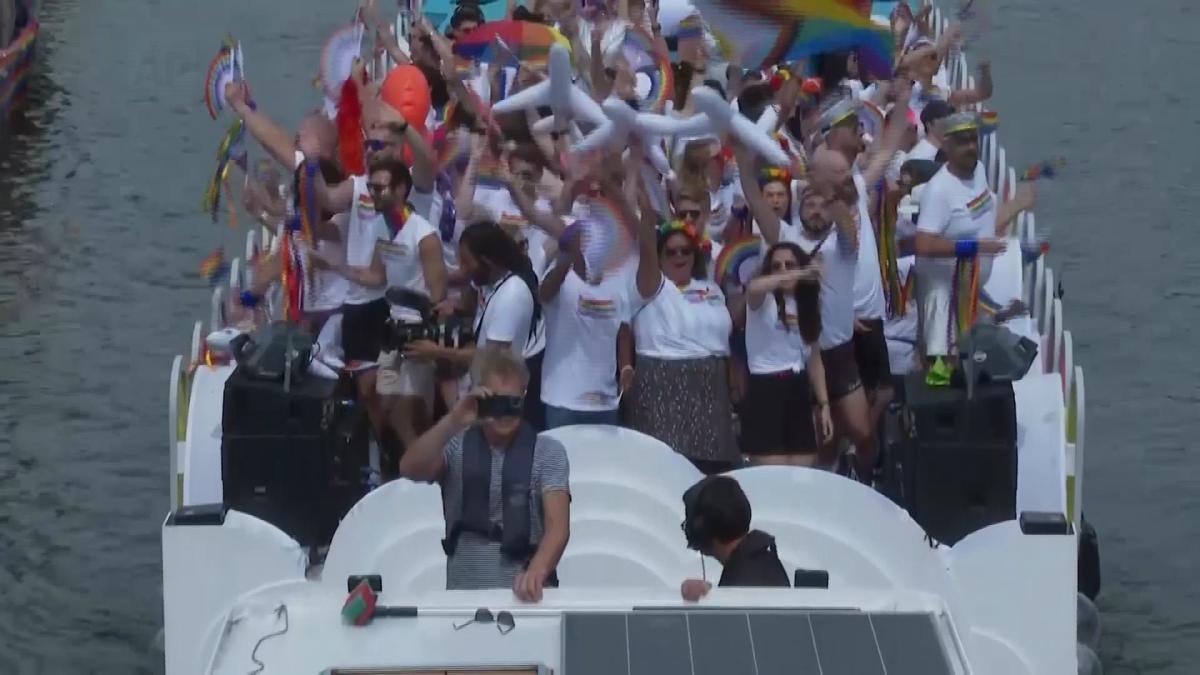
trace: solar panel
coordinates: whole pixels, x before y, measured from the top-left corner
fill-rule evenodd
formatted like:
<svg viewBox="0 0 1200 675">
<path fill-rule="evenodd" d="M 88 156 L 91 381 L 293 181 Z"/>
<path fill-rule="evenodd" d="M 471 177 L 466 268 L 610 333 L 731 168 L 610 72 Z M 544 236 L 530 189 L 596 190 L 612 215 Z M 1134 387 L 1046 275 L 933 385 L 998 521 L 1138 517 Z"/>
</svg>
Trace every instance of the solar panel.
<svg viewBox="0 0 1200 675">
<path fill-rule="evenodd" d="M 688 610 L 647 609 L 624 613 L 566 613 L 563 624 L 563 670 L 566 675 L 947 675 L 953 672 L 930 613 L 867 613 L 850 611 L 752 610 Z"/>
</svg>

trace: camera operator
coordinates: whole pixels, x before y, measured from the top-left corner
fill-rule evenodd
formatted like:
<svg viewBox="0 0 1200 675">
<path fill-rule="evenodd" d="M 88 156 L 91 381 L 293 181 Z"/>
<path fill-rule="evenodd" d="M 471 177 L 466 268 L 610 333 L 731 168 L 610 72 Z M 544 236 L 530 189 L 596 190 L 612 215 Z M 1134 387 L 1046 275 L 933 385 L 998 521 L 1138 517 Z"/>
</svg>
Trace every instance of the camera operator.
<svg viewBox="0 0 1200 675">
<path fill-rule="evenodd" d="M 717 559 L 724 566 L 718 587 L 791 587 L 789 577 L 778 556 L 773 537 L 761 531 L 750 529 L 752 514 L 749 502 L 736 479 L 728 476 L 717 475 L 704 478 L 684 492 L 685 519 L 682 525 L 689 548 Z M 696 601 L 706 595 L 713 585 L 709 582 L 701 579 L 687 579 L 680 585 L 684 600 Z"/>
<path fill-rule="evenodd" d="M 541 311 L 537 298 L 538 282 L 529 259 L 514 240 L 496 222 L 485 221 L 472 224 L 463 231 L 459 246 L 460 268 L 479 292 L 479 303 L 474 326 L 475 346 L 459 348 L 448 347 L 425 340 L 413 342 L 407 346 L 405 353 L 407 357 L 431 360 L 445 360 L 460 366 L 470 365 L 477 347 L 496 346 L 509 348 L 518 358 L 523 357 L 527 342 L 533 339 Z M 525 401 L 526 418 L 536 425 L 541 405 L 540 396 L 534 402 L 532 393 Z"/>
<path fill-rule="evenodd" d="M 568 461 L 565 449 L 558 441 L 540 436 L 521 416 L 530 375 L 520 355 L 506 347 L 484 346 L 477 351 L 470 373 L 475 388 L 456 403 L 455 408 L 413 444 L 400 461 L 401 476 L 420 481 L 439 482 L 442 488 L 447 536 L 443 543 L 447 556 L 447 589 L 471 589 L 510 587 L 524 601 L 540 601 L 543 587 L 558 585 L 555 570 L 569 539 L 570 506 Z"/>
<path fill-rule="evenodd" d="M 408 167 L 399 159 L 386 153 L 373 156 L 369 164 L 367 186 L 376 212 L 380 214 L 387 231 L 387 238 L 377 240 L 369 265 L 361 268 L 342 263 L 334 266 L 346 278 L 367 289 L 391 288 L 409 291 L 433 304 L 440 302 L 446 295 L 446 274 L 438 231 L 406 201 L 413 184 Z M 394 344 L 386 337 L 388 316 L 397 321 L 420 324 L 427 318 L 414 309 L 392 306 L 382 318 L 372 317 L 378 324 L 362 326 L 361 330 L 376 331 L 385 336 L 378 356 L 379 370 L 376 377 L 375 392 L 381 396 L 387 426 L 394 430 L 405 447 L 411 444 L 428 425 L 432 413 L 434 389 L 434 365 L 430 362 L 403 358 Z M 393 465 L 384 467 L 383 475 L 392 475 Z"/>
</svg>

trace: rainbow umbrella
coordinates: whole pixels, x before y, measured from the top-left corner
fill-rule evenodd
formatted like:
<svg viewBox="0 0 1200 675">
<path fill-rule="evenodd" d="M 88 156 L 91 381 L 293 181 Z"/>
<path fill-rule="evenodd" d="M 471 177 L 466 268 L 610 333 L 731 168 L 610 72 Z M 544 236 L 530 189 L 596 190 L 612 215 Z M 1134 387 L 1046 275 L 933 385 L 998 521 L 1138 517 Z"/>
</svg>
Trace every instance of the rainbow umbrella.
<svg viewBox="0 0 1200 675">
<path fill-rule="evenodd" d="M 791 62 L 807 58 L 819 53 L 841 50 L 857 50 L 863 67 L 872 74 L 883 77 L 890 77 L 893 65 L 892 39 L 888 27 L 876 25 L 858 0 L 695 0 L 694 4 L 699 9 L 721 45 L 748 68 L 764 69 L 781 62 Z"/>
<path fill-rule="evenodd" d="M 570 49 L 569 41 L 557 30 L 544 24 L 514 20 L 487 22 L 453 44 L 453 51 L 459 59 L 473 63 L 501 64 L 507 66 L 543 66 L 547 63 L 550 47 L 557 42 Z"/>
</svg>

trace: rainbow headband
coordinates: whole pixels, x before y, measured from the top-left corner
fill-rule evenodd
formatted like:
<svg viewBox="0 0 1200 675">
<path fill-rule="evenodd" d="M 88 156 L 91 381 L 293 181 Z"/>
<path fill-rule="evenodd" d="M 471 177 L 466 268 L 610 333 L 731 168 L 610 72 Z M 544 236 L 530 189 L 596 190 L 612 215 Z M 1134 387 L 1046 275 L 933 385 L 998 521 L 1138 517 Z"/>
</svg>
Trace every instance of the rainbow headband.
<svg viewBox="0 0 1200 675">
<path fill-rule="evenodd" d="M 692 223 L 677 219 L 663 222 L 658 229 L 661 236 L 665 237 L 677 232 L 684 233 L 698 247 L 705 252 L 711 252 L 712 244 L 707 234 L 699 231 Z"/>
<path fill-rule="evenodd" d="M 977 115 L 969 113 L 957 113 L 944 118 L 939 132 L 943 135 L 950 135 L 963 132 L 978 132 L 980 128 L 980 121 Z"/>
<path fill-rule="evenodd" d="M 758 181 L 761 187 L 772 182 L 781 182 L 785 184 L 790 185 L 792 178 L 791 172 L 784 168 L 776 167 L 766 167 L 759 172 Z"/>
</svg>

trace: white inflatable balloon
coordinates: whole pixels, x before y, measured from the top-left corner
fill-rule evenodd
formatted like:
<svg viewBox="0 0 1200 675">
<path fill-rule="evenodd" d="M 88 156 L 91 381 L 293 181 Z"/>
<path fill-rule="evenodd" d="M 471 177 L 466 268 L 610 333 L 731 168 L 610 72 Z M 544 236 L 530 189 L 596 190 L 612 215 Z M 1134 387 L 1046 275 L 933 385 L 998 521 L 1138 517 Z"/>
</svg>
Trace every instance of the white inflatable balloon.
<svg viewBox="0 0 1200 675">
<path fill-rule="evenodd" d="M 773 164 L 780 166 L 786 166 L 790 164 L 788 156 L 774 139 L 766 132 L 740 113 L 736 113 L 720 95 L 709 87 L 702 86 L 693 89 L 691 93 L 697 109 L 709 119 L 713 131 L 722 134 L 732 134 L 744 145 Z"/>
<path fill-rule="evenodd" d="M 568 50 L 560 44 L 554 44 L 550 50 L 548 64 L 549 75 L 547 80 L 521 90 L 498 102 L 492 108 L 493 114 L 501 114 L 541 107 L 550 107 L 558 129 L 567 128 L 568 123 L 575 119 L 581 119 L 596 125 L 602 125 L 607 119 L 602 109 L 587 93 L 575 86 L 572 80 L 572 68 Z"/>
</svg>

